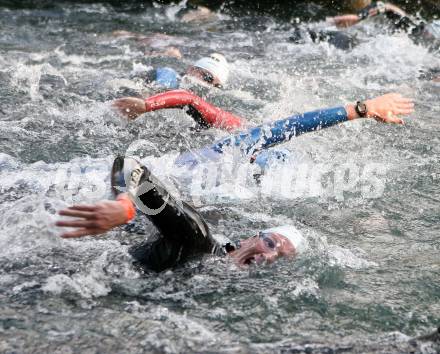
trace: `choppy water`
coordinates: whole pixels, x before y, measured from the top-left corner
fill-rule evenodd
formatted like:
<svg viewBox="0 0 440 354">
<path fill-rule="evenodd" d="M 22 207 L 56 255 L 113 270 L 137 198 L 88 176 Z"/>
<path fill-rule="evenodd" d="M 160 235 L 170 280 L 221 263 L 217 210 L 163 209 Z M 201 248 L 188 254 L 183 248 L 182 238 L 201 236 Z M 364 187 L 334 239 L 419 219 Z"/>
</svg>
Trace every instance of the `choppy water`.
<svg viewBox="0 0 440 354">
<path fill-rule="evenodd" d="M 182 23 L 174 17 L 179 7 L 148 7 L 136 12 L 102 5 L 65 5 L 48 9 L 20 10 L 0 8 L 1 35 L 0 40 L 0 215 L 0 351 L 9 353 L 182 352 L 296 352 L 309 346 L 319 352 L 339 351 L 358 352 L 405 351 L 436 352 L 436 345 L 419 343 L 412 347 L 406 340 L 433 330 L 440 323 L 439 159 L 439 85 L 420 78 L 420 72 L 440 67 L 439 55 L 413 43 L 405 34 L 386 35 L 371 22 L 352 30 L 363 43 L 348 53 L 323 44 L 294 44 L 289 42 L 290 25 L 270 18 L 251 16 L 239 18 L 220 15 L 218 19 L 201 25 Z M 233 179 L 226 180 L 202 196 L 200 209 L 215 234 L 240 239 L 259 229 L 288 223 L 296 225 L 308 239 L 308 251 L 294 262 L 282 261 L 267 267 L 240 272 L 223 259 L 209 258 L 173 272 L 142 276 L 132 265 L 127 248 L 145 237 L 116 230 L 101 238 L 62 241 L 53 225 L 56 210 L 72 202 L 93 201 L 110 196 L 108 172 L 114 156 L 125 152 L 130 143 L 141 139 L 152 144 L 143 147 L 145 156 L 164 154 L 167 162 L 178 151 L 206 144 L 226 134 L 215 130 L 194 132 L 194 123 L 179 110 L 150 114 L 128 125 L 112 112 L 106 101 L 144 88 L 130 78 L 135 70 L 164 63 L 179 69 L 213 50 L 223 52 L 231 63 L 233 75 L 226 91 L 215 90 L 207 94 L 208 100 L 248 118 L 254 124 L 313 109 L 396 91 L 415 99 L 416 111 L 403 126 L 387 126 L 371 121 L 355 122 L 298 138 L 284 146 L 318 169 L 339 170 L 347 163 L 362 168 L 373 162 L 385 167 L 383 196 L 368 199 L 356 192 L 339 194 L 306 191 L 299 195 L 286 189 L 279 175 L 295 168 L 294 162 L 271 170 L 259 186 L 252 183 L 238 190 Z M 113 30 L 134 30 L 146 34 L 163 31 L 179 37 L 176 44 L 184 53 L 184 60 L 144 57 L 145 45 L 132 40 L 111 37 Z M 191 187 L 180 186 L 187 198 L 193 198 Z"/>
</svg>

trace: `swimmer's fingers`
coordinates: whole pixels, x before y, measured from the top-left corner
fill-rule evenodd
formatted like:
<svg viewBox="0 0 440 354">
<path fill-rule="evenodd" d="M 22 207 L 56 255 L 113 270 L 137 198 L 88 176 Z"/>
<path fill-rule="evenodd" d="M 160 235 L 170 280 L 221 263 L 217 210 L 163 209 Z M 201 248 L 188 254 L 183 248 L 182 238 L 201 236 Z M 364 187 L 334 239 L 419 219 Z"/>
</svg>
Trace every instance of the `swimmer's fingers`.
<svg viewBox="0 0 440 354">
<path fill-rule="evenodd" d="M 389 93 L 379 97 L 377 97 L 383 100 L 386 100 L 391 101 L 395 103 L 413 103 L 413 99 L 405 97 L 402 94 L 398 93 Z"/>
<path fill-rule="evenodd" d="M 404 123 L 404 121 L 400 118 L 396 116 L 390 116 L 392 117 L 388 117 L 386 121 L 385 121 L 386 123 L 399 124 L 403 125 Z"/>
<path fill-rule="evenodd" d="M 97 226 L 95 221 L 80 219 L 78 220 L 65 220 L 57 221 L 55 225 L 61 227 L 68 227 L 87 228 L 96 228 Z"/>
<path fill-rule="evenodd" d="M 393 116 L 400 115 L 408 115 L 414 112 L 414 104 L 412 101 L 405 99 L 402 98 L 401 100 L 396 100 L 392 106 L 393 106 L 392 113 Z"/>
<path fill-rule="evenodd" d="M 105 200 L 93 205 L 77 205 L 62 211 L 59 214 L 79 218 L 72 220 L 63 220 L 57 221 L 55 225 L 61 227 L 71 227 L 77 229 L 70 232 L 65 233 L 60 237 L 79 237 L 87 235 L 96 235 L 104 233 L 117 226 L 125 224 L 128 219 L 128 214 L 126 206 L 119 201 L 111 201 Z"/>
<path fill-rule="evenodd" d="M 397 95 L 397 97 L 395 99 L 396 102 L 399 103 L 410 103 L 414 104 L 414 101 L 412 99 L 404 97 L 401 95 Z"/>
<path fill-rule="evenodd" d="M 394 124 L 398 124 L 403 125 L 404 123 L 404 122 L 401 118 L 395 117 L 389 117 L 385 119 L 384 119 L 380 117 L 375 117 L 376 120 L 385 123 Z"/>
<path fill-rule="evenodd" d="M 395 115 L 396 114 L 391 111 L 388 111 L 385 115 L 381 115 L 374 113 L 373 114 L 373 118 L 377 121 L 379 121 L 385 123 L 400 124 L 404 124 L 404 121 L 400 118 Z"/>
<path fill-rule="evenodd" d="M 399 108 L 395 109 L 395 114 L 404 115 L 408 115 L 415 111 L 414 110 L 413 108 L 409 108 L 403 107 L 404 108 Z"/>
<path fill-rule="evenodd" d="M 394 98 L 393 107 L 394 105 L 395 110 L 399 111 L 398 114 L 409 114 L 413 112 L 414 108 L 414 103 L 412 99 L 406 98 L 400 95 L 398 95 L 398 96 Z"/>
<path fill-rule="evenodd" d="M 82 204 L 78 204 L 80 205 L 75 205 L 71 206 L 67 209 L 65 210 L 72 210 L 85 211 L 92 212 L 96 211 L 97 207 L 96 205 Z"/>
<path fill-rule="evenodd" d="M 74 231 L 64 233 L 60 236 L 63 238 L 77 238 L 92 235 L 96 235 L 100 233 L 99 230 L 95 229 L 85 228 L 81 228 Z"/>
<path fill-rule="evenodd" d="M 413 112 L 414 108 L 414 104 L 412 100 L 404 97 L 400 94 L 396 93 L 390 93 L 385 95 L 374 98 L 365 102 L 367 106 L 367 116 L 375 119 L 382 122 L 386 123 L 403 124 L 403 120 L 397 116 L 402 115 L 407 115 Z"/>
<path fill-rule="evenodd" d="M 70 209 L 67 209 L 59 211 L 59 215 L 66 216 L 82 218 L 87 219 L 92 219 L 96 217 L 95 213 L 90 211 L 85 211 L 77 210 L 69 208 Z"/>
<path fill-rule="evenodd" d="M 414 109 L 414 103 L 397 103 L 396 106 L 397 109 L 405 109 L 413 111 Z"/>
</svg>

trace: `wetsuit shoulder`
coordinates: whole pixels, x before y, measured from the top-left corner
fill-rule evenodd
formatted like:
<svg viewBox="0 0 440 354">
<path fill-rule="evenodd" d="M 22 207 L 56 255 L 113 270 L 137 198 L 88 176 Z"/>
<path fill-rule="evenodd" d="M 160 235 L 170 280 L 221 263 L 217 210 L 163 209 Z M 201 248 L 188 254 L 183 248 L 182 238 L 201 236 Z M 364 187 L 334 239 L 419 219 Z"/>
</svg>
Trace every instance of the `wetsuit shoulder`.
<svg viewBox="0 0 440 354">
<path fill-rule="evenodd" d="M 145 77 L 145 81 L 148 83 L 154 83 L 164 88 L 169 89 L 177 89 L 180 85 L 180 76 L 174 69 L 167 67 L 157 67 L 159 68 L 152 69 L 146 72 Z"/>
<path fill-rule="evenodd" d="M 177 89 L 180 85 L 180 76 L 174 69 L 166 67 L 156 68 L 156 82 L 162 86 L 171 89 Z"/>
</svg>

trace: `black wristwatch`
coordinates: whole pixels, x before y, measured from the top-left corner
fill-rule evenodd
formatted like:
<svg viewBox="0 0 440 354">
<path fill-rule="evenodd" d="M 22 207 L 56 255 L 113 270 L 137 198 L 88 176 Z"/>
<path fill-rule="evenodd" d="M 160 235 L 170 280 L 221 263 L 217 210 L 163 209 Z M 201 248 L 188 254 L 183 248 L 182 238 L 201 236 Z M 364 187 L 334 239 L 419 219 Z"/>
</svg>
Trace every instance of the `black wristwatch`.
<svg viewBox="0 0 440 354">
<path fill-rule="evenodd" d="M 365 118 L 366 117 L 368 112 L 367 107 L 365 103 L 358 100 L 355 106 L 355 110 L 358 115 L 363 118 Z"/>
</svg>

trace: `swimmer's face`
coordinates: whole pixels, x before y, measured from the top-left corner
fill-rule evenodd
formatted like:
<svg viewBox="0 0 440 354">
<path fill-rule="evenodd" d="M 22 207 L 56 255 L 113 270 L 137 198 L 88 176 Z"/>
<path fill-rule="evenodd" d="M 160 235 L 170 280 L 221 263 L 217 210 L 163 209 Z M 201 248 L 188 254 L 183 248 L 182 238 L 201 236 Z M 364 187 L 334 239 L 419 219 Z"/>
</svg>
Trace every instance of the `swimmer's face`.
<svg viewBox="0 0 440 354">
<path fill-rule="evenodd" d="M 277 233 L 266 233 L 260 232 L 259 234 L 241 242 L 241 247 L 229 253 L 229 254 L 239 266 L 244 266 L 254 264 L 260 265 L 261 264 L 270 264 L 280 257 L 290 257 L 294 256 L 296 252 L 295 248 L 287 238 Z"/>
<path fill-rule="evenodd" d="M 203 82 L 212 86 L 218 87 L 222 86 L 219 79 L 208 71 L 204 69 L 192 66 L 190 66 L 187 70 L 186 74 L 195 78 Z"/>
</svg>

